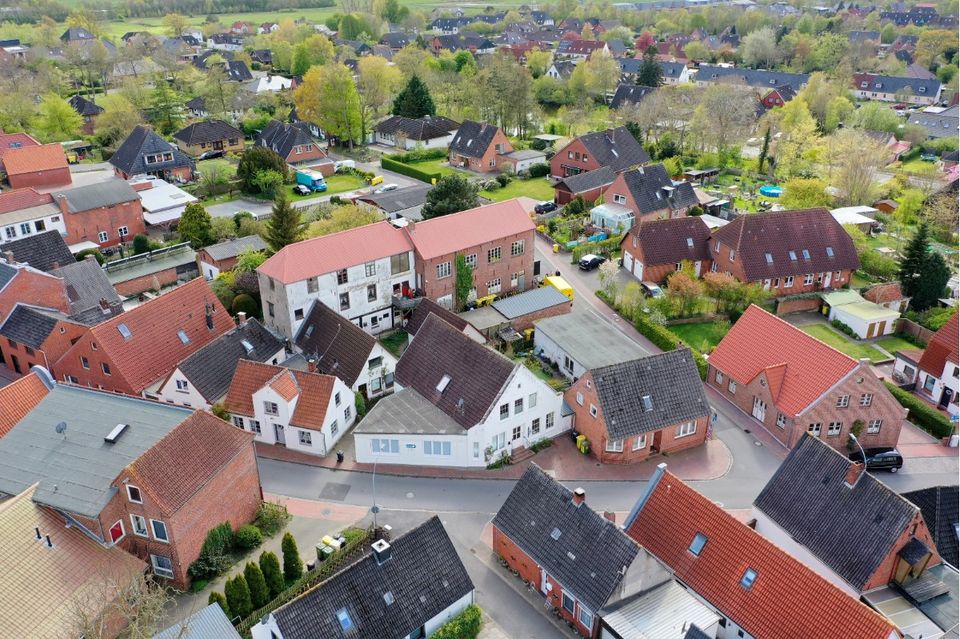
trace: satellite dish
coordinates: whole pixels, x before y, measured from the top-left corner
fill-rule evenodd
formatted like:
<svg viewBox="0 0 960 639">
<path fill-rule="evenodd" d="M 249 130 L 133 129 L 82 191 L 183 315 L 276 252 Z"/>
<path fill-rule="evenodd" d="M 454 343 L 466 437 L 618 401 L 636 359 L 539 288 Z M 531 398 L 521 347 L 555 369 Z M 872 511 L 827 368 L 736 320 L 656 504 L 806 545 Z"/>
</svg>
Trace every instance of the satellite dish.
<svg viewBox="0 0 960 639">
<path fill-rule="evenodd" d="M 56 423 L 55 429 L 56 433 L 61 434 L 65 433 L 67 426 L 66 422 L 62 421 L 57 424 Z"/>
</svg>

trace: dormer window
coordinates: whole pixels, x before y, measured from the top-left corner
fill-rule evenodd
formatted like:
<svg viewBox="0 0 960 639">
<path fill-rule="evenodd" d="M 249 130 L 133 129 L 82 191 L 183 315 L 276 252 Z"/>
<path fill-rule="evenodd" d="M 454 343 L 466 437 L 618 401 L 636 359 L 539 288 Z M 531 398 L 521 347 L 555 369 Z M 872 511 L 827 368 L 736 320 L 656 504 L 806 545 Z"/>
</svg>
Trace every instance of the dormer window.
<svg viewBox="0 0 960 639">
<path fill-rule="evenodd" d="M 866 89 L 868 86 L 868 82 L 866 81 L 862 81 L 860 86 L 861 88 L 862 89 Z"/>
<path fill-rule="evenodd" d="M 925 93 L 927 88 L 922 86 L 917 89 L 919 93 Z"/>
</svg>

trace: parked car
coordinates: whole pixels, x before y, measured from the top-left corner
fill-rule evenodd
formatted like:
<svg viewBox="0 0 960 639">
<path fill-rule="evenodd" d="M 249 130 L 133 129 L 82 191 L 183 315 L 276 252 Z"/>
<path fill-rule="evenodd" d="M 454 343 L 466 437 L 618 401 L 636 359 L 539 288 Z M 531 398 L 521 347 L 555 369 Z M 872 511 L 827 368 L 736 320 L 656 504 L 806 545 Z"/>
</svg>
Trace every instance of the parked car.
<svg viewBox="0 0 960 639">
<path fill-rule="evenodd" d="M 900 452 L 896 448 L 890 447 L 879 447 L 875 448 L 867 448 L 862 452 L 866 454 L 866 470 L 887 470 L 892 473 L 896 473 L 903 465 L 903 458 Z M 863 455 L 859 449 L 848 456 L 853 462 L 863 462 Z"/>
<path fill-rule="evenodd" d="M 302 184 L 298 184 L 293 187 L 293 192 L 294 194 L 303 196 L 311 194 L 312 190 L 308 187 Z"/>
<path fill-rule="evenodd" d="M 384 184 L 375 190 L 374 193 L 382 193 L 394 191 L 399 189 L 399 185 L 394 183 L 387 183 L 389 184 Z"/>
<path fill-rule="evenodd" d="M 606 258 L 592 254 L 587 254 L 582 257 L 578 265 L 580 270 L 587 271 L 593 270 L 606 261 Z"/>
<path fill-rule="evenodd" d="M 210 150 L 205 152 L 198 156 L 197 160 L 200 161 L 224 157 L 225 153 L 225 150 Z"/>
<path fill-rule="evenodd" d="M 534 209 L 537 214 L 545 214 L 553 211 L 557 209 L 558 207 L 556 203 L 552 201 L 543 201 L 536 205 Z"/>
<path fill-rule="evenodd" d="M 664 293 L 660 287 L 656 283 L 645 281 L 640 283 L 641 289 L 644 296 L 652 298 L 658 298 L 664 296 Z"/>
</svg>

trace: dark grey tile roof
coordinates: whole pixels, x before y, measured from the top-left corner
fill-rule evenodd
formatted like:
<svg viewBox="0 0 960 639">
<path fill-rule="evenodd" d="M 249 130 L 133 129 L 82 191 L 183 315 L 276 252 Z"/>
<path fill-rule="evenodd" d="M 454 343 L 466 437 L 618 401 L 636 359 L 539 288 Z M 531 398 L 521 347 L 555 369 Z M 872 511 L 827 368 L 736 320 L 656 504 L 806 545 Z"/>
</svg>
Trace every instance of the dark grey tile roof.
<svg viewBox="0 0 960 639">
<path fill-rule="evenodd" d="M 745 84 L 754 87 L 763 87 L 772 88 L 786 84 L 791 86 L 795 91 L 799 91 L 807 82 L 809 78 L 808 74 L 789 73 L 733 67 L 723 67 L 701 64 L 695 78 L 696 82 L 715 82 L 728 81 L 728 79 L 742 79 Z"/>
<path fill-rule="evenodd" d="M 21 263 L 26 263 L 41 271 L 48 272 L 59 266 L 69 264 L 75 260 L 63 238 L 57 230 L 51 230 L 45 232 L 4 243 L 0 249 L 1 253 L 12 252 L 15 260 Z"/>
<path fill-rule="evenodd" d="M 423 323 L 412 342 L 404 352 L 397 365 L 396 381 L 404 387 L 411 387 L 467 429 L 482 421 L 513 374 L 515 365 L 500 354 L 479 344 L 440 318 L 431 314 Z M 437 386 L 446 375 L 450 379 L 442 393 L 437 390 Z"/>
<path fill-rule="evenodd" d="M 482 157 L 493 140 L 499 128 L 495 125 L 466 120 L 460 126 L 454 138 L 449 146 L 449 152 L 464 156 L 477 158 Z"/>
<path fill-rule="evenodd" d="M 18 303 L 10 313 L 0 329 L 0 335 L 31 348 L 39 349 L 57 324 L 58 319 L 66 318 L 59 312 Z"/>
<path fill-rule="evenodd" d="M 318 301 L 315 301 L 309 313 L 301 325 L 295 338 L 295 343 L 307 359 L 315 359 L 318 372 L 338 377 L 349 386 L 354 385 L 367 365 L 372 350 L 376 342 L 375 338 L 367 333 L 347 319 Z"/>
<path fill-rule="evenodd" d="M 54 192 L 52 194 L 55 199 L 65 198 L 70 213 L 80 213 L 103 207 L 108 207 L 139 200 L 139 195 L 126 181 L 116 178 L 102 182 Z"/>
<path fill-rule="evenodd" d="M 205 399 L 213 403 L 226 395 L 240 359 L 272 364 L 270 358 L 283 349 L 283 342 L 271 334 L 255 319 L 250 319 L 243 324 L 214 340 L 178 364 L 179 369 Z M 244 342 L 250 345 L 253 350 L 248 350 Z"/>
<path fill-rule="evenodd" d="M 474 586 L 439 519 L 435 515 L 424 523 L 390 542 L 391 557 L 380 564 L 371 552 L 303 595 L 271 613 L 285 639 L 339 639 L 344 638 L 383 639 L 403 639 L 454 603 L 474 590 Z M 338 612 L 345 609 L 356 630 L 345 633 L 337 616 Z"/>
<path fill-rule="evenodd" d="M 79 95 L 75 95 L 70 98 L 69 103 L 77 112 L 80 116 L 94 116 L 98 115 L 104 111 L 104 109 L 92 101 L 85 98 Z"/>
<path fill-rule="evenodd" d="M 960 519 L 960 486 L 937 486 L 904 493 L 903 496 L 919 507 L 939 553 L 944 561 L 955 567 L 960 563 L 958 556 L 958 540 L 956 528 Z"/>
<path fill-rule="evenodd" d="M 908 542 L 899 550 L 898 555 L 910 564 L 915 565 L 930 553 L 931 549 L 928 548 L 925 543 L 916 537 L 911 537 L 910 541 Z"/>
<path fill-rule="evenodd" d="M 691 351 L 685 348 L 675 350 L 591 370 L 608 433 L 611 439 L 622 439 L 701 418 L 710 414 L 710 407 Z M 651 410 L 645 410 L 644 397 L 650 397 Z"/>
<path fill-rule="evenodd" d="M 15 267 L 2 262 L 0 262 L 0 291 L 16 276 L 19 271 Z"/>
<path fill-rule="evenodd" d="M 692 186 L 687 181 L 674 185 L 662 164 L 655 164 L 623 173 L 624 180 L 639 209 L 638 214 L 642 215 L 665 209 L 678 210 L 699 204 Z M 672 188 L 672 193 L 669 197 L 664 188 Z"/>
<path fill-rule="evenodd" d="M 710 259 L 709 243 L 710 229 L 698 216 L 645 221 L 635 225 L 629 232 L 628 242 L 636 240 L 636 245 L 642 252 L 643 262 L 647 265 L 673 264 L 686 260 L 697 261 Z"/>
<path fill-rule="evenodd" d="M 70 317 L 76 321 L 89 325 L 97 324 L 123 311 L 121 299 L 109 281 L 104 270 L 91 256 L 90 257 L 78 262 L 73 262 L 51 271 L 51 274 L 64 279 L 70 306 Z"/>
<path fill-rule="evenodd" d="M 286 159 L 295 146 L 315 144 L 310 135 L 299 127 L 272 119 L 265 128 L 256 138 L 256 144 L 269 148 L 279 154 L 282 158 Z"/>
<path fill-rule="evenodd" d="M 915 96 L 928 97 L 932 99 L 937 97 L 941 89 L 941 82 L 937 79 L 924 79 L 909 77 L 886 76 L 869 74 L 860 76 L 860 81 L 856 88 L 863 91 L 890 93 L 891 94 L 903 91 Z"/>
<path fill-rule="evenodd" d="M 572 193 L 583 193 L 604 186 L 611 184 L 616 178 L 616 174 L 614 170 L 607 165 L 595 170 L 567 177 L 559 181 L 555 186 L 562 188 L 564 187 Z"/>
<path fill-rule="evenodd" d="M 391 32 L 383 35 L 380 40 L 380 43 L 388 46 L 394 49 L 401 49 L 412 41 L 406 33 Z"/>
<path fill-rule="evenodd" d="M 148 127 L 144 125 L 138 125 L 128 136 L 110 159 L 110 163 L 128 175 L 134 175 L 147 172 L 144 155 L 154 153 L 173 153 L 173 161 L 154 164 L 150 164 L 150 170 L 164 170 L 187 166 L 193 167 L 193 163 L 185 154 L 174 148 Z"/>
<path fill-rule="evenodd" d="M 209 143 L 231 139 L 243 139 L 244 135 L 240 130 L 224 121 L 215 119 L 207 121 L 193 123 L 182 129 L 173 135 L 174 139 L 189 145 L 198 145 L 202 143 Z"/>
<path fill-rule="evenodd" d="M 640 547 L 615 524 L 591 509 L 588 501 L 576 507 L 571 491 L 545 474 L 536 464 L 531 463 L 493 519 L 493 524 L 531 558 L 593 612 L 599 611 L 608 601 L 619 585 L 626 568 L 632 564 Z"/>
<path fill-rule="evenodd" d="M 543 286 L 515 295 L 510 296 L 494 301 L 492 306 L 505 317 L 511 320 L 526 315 L 547 309 L 563 304 L 569 304 L 570 300 L 555 288 L 551 286 Z"/>
<path fill-rule="evenodd" d="M 411 335 L 416 335 L 422 325 L 430 315 L 435 315 L 444 321 L 455 327 L 457 330 L 462 331 L 468 326 L 469 322 L 463 318 L 428 298 L 421 298 L 419 303 L 414 309 L 404 329 Z"/>
<path fill-rule="evenodd" d="M 817 438 L 805 434 L 796 445 L 753 503 L 755 507 L 769 517 L 799 544 L 804 547 L 854 588 L 860 589 L 890 554 L 899 550 L 894 544 L 920 509 L 868 473 L 862 473 L 852 488 L 846 482 L 847 473 L 852 463 L 843 455 Z"/>
<path fill-rule="evenodd" d="M 593 157 L 602 166 L 608 166 L 618 173 L 633 166 L 650 162 L 650 157 L 640 144 L 624 126 L 614 129 L 592 132 L 578 138 Z M 563 153 L 562 149 L 557 153 Z"/>
<path fill-rule="evenodd" d="M 683 639 L 712 639 L 711 637 L 695 625 L 691 625 L 688 629 Z"/>
<path fill-rule="evenodd" d="M 742 264 L 747 279 L 751 281 L 808 273 L 824 272 L 859 268 L 860 262 L 851 237 L 827 209 L 819 208 L 789 211 L 771 212 L 740 216 L 732 222 L 714 231 L 712 239 L 722 241 L 724 251 L 734 248 Z M 809 258 L 805 258 L 803 250 L 808 251 Z M 726 259 L 728 255 L 721 255 L 721 259 Z M 834 255 L 829 256 L 828 247 Z M 796 260 L 790 257 L 791 250 Z"/>
<path fill-rule="evenodd" d="M 421 206 L 426 203 L 426 194 L 432 189 L 432 185 L 420 184 L 378 194 L 374 193 L 363 195 L 359 199 L 374 205 L 387 213 L 394 213 Z"/>
<path fill-rule="evenodd" d="M 622 83 L 618 85 L 614 96 L 610 104 L 610 108 L 614 109 L 618 109 L 626 105 L 636 105 L 640 103 L 642 99 L 656 90 L 655 88 L 632 84 Z"/>
<path fill-rule="evenodd" d="M 394 115 L 376 125 L 375 131 L 387 134 L 400 134 L 410 140 L 421 141 L 426 141 L 447 136 L 453 131 L 458 130 L 459 123 L 441 116 L 427 116 L 420 118 L 411 118 Z"/>
<path fill-rule="evenodd" d="M 258 234 L 229 240 L 205 247 L 203 251 L 207 253 L 211 259 L 219 261 L 239 256 L 244 250 L 251 249 L 255 251 L 264 251 L 268 248 L 266 242 Z"/>
</svg>

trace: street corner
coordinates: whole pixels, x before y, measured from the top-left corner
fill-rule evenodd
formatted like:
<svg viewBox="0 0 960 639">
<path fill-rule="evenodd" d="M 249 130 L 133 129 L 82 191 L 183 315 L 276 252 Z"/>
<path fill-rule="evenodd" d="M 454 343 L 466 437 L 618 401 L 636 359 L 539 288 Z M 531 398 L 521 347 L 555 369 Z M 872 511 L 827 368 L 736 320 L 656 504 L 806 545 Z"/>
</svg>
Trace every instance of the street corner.
<svg viewBox="0 0 960 639">
<path fill-rule="evenodd" d="M 264 493 L 264 500 L 286 506 L 289 513 L 294 516 L 312 519 L 318 519 L 346 523 L 353 523 L 364 518 L 368 511 L 366 507 L 323 501 L 311 500 Z"/>
<path fill-rule="evenodd" d="M 905 460 L 936 458 L 952 458 L 956 460 L 960 454 L 960 448 L 947 445 L 948 440 L 939 440 L 907 420 L 904 420 L 899 439 L 897 443 L 897 448 Z"/>
</svg>

